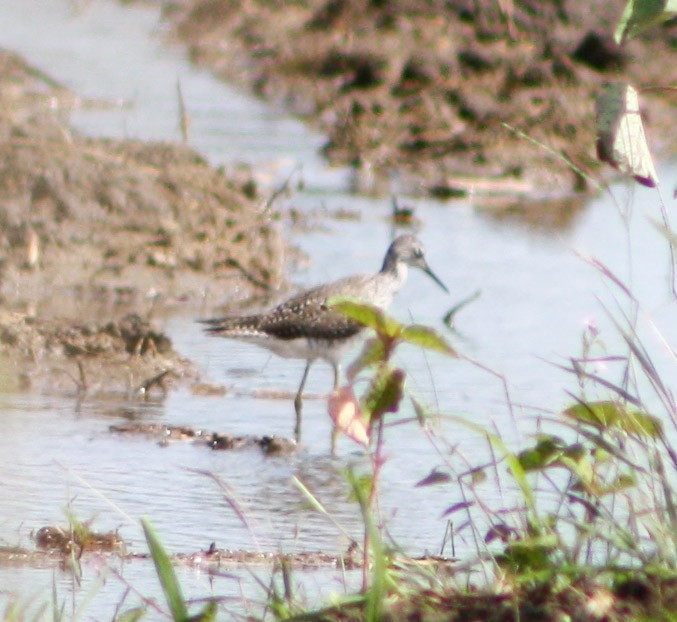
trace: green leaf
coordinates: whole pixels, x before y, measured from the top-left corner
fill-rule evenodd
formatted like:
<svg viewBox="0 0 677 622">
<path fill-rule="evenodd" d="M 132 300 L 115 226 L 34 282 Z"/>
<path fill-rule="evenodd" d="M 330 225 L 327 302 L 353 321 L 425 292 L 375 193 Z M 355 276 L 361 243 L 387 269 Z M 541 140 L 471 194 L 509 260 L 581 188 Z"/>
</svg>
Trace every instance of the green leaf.
<svg viewBox="0 0 677 622">
<path fill-rule="evenodd" d="M 184 598 L 170 559 L 160 542 L 155 532 L 150 523 L 147 519 L 142 519 L 142 525 L 152 558 L 162 587 L 165 594 L 172 617 L 175 622 L 186 622 L 188 619 L 188 612 Z"/>
<path fill-rule="evenodd" d="M 137 622 L 145 616 L 146 612 L 146 607 L 138 607 L 124 612 L 116 617 L 115 618 L 115 622 Z"/>
<path fill-rule="evenodd" d="M 600 429 L 605 429 L 615 426 L 620 417 L 619 408 L 615 402 L 609 401 L 602 401 L 598 402 L 584 402 L 576 404 L 566 409 L 562 414 L 584 424 L 589 424 Z"/>
<path fill-rule="evenodd" d="M 413 396 L 410 395 L 410 399 L 418 422 L 421 427 L 425 427 L 427 425 L 427 421 L 432 415 L 427 407 L 426 407 L 421 403 Z"/>
<path fill-rule="evenodd" d="M 623 44 L 628 38 L 636 36 L 639 32 L 659 23 L 669 19 L 677 13 L 677 0 L 628 0 L 625 8 L 615 32 L 614 38 L 618 44 Z"/>
<path fill-rule="evenodd" d="M 364 410 L 368 415 L 370 423 L 372 423 L 380 418 L 385 414 L 389 412 L 397 412 L 403 395 L 403 389 L 405 377 L 405 373 L 399 369 L 393 369 L 383 366 L 377 373 L 374 378 L 368 393 L 363 400 Z"/>
<path fill-rule="evenodd" d="M 527 537 L 522 539 L 514 540 L 506 547 L 503 555 L 497 557 L 498 562 L 508 569 L 521 575 L 539 571 L 554 571 L 555 567 L 551 557 L 552 553 L 556 551 L 559 543 L 555 534 L 548 534 L 541 536 Z M 521 579 L 530 579 L 527 575 Z"/>
<path fill-rule="evenodd" d="M 580 443 L 575 443 L 564 447 L 564 453 L 567 458 L 575 461 L 579 461 L 587 457 L 588 451 L 584 445 Z"/>
<path fill-rule="evenodd" d="M 445 339 L 434 330 L 425 326 L 415 325 L 411 325 L 403 328 L 399 336 L 400 340 L 423 348 L 429 350 L 440 352 L 454 357 L 458 356 L 454 349 L 447 343 Z"/>
<path fill-rule="evenodd" d="M 625 432 L 639 436 L 654 438 L 659 438 L 662 434 L 662 422 L 656 417 L 636 410 L 626 412 L 626 417 L 620 421 L 620 426 Z"/>
<path fill-rule="evenodd" d="M 656 438 L 662 435 L 662 423 L 658 418 L 635 409 L 629 409 L 612 401 L 600 401 L 598 402 L 585 402 L 576 404 L 566 409 L 563 413 L 566 416 L 574 419 L 580 423 L 594 426 L 600 430 L 619 430 L 642 437 Z"/>
<path fill-rule="evenodd" d="M 373 366 L 386 361 L 386 353 L 383 341 L 379 339 L 367 339 L 363 345 L 362 350 L 355 360 L 350 365 L 347 370 L 347 377 L 348 381 L 352 381 L 360 372 Z"/>
<path fill-rule="evenodd" d="M 630 472 L 620 474 L 617 478 L 607 485 L 600 488 L 598 492 L 598 496 L 603 496 L 613 494 L 632 488 L 637 484 L 637 480 L 634 474 Z"/>
<path fill-rule="evenodd" d="M 191 622 L 212 622 L 216 620 L 216 616 L 218 612 L 218 606 L 216 601 L 212 600 L 205 607 L 198 615 L 191 618 Z"/>
<path fill-rule="evenodd" d="M 585 490 L 590 491 L 594 476 L 594 472 L 588 454 L 583 445 L 579 443 L 565 445 L 562 439 L 556 436 L 543 435 L 538 438 L 536 445 L 521 452 L 517 456 L 521 465 L 526 472 L 544 470 L 548 468 L 563 468 L 575 475 Z"/>
<path fill-rule="evenodd" d="M 556 437 L 550 436 L 545 436 L 540 438 L 535 446 L 522 451 L 516 456 L 520 464 L 525 471 L 530 471 L 541 470 L 552 464 L 562 453 L 562 445 L 561 440 Z"/>
<path fill-rule="evenodd" d="M 376 331 L 378 335 L 393 339 L 398 337 L 402 330 L 403 326 L 393 318 L 388 315 L 380 308 L 374 305 L 362 303 L 353 299 L 342 297 L 338 297 L 330 300 L 329 305 L 334 309 L 349 318 L 363 325 Z"/>
<path fill-rule="evenodd" d="M 587 455 L 583 455 L 574 459 L 564 454 L 558 461 L 559 464 L 566 468 L 577 476 L 578 482 L 585 490 L 591 494 L 598 494 L 598 489 L 595 485 L 595 474 L 591 463 Z"/>
<path fill-rule="evenodd" d="M 471 474 L 471 484 L 476 485 L 482 483 L 488 479 L 488 475 L 484 469 L 474 469 Z"/>
</svg>

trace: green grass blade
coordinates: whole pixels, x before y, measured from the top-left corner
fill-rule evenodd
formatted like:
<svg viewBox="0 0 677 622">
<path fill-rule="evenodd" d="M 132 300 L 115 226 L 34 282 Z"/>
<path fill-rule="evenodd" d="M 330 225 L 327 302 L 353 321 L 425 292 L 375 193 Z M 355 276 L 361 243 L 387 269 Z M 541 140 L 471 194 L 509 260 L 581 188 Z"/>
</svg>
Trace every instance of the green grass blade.
<svg viewBox="0 0 677 622">
<path fill-rule="evenodd" d="M 371 583 L 366 594 L 366 607 L 365 618 L 366 622 L 379 622 L 383 619 L 382 614 L 386 593 L 388 562 L 380 531 L 371 510 L 369 498 L 370 494 L 369 488 L 373 483 L 366 487 L 364 479 L 356 475 L 352 469 L 346 470 L 346 476 L 352 492 L 355 496 L 360 507 L 368 539 L 372 566 Z"/>
<path fill-rule="evenodd" d="M 294 484 L 304 496 L 314 510 L 322 514 L 345 536 L 351 541 L 354 539 L 352 537 L 348 532 L 327 510 L 317 498 L 306 486 L 302 481 L 293 475 L 292 480 Z"/>
<path fill-rule="evenodd" d="M 188 618 L 188 612 L 184 598 L 170 559 L 150 523 L 147 519 L 142 519 L 142 525 L 152 558 L 173 619 L 177 622 L 185 622 Z"/>
<path fill-rule="evenodd" d="M 525 469 L 521 463 L 519 456 L 510 451 L 501 438 L 497 435 L 490 432 L 482 426 L 469 421 L 461 417 L 453 416 L 449 416 L 450 419 L 458 422 L 464 426 L 486 437 L 489 441 L 504 457 L 511 473 L 515 481 L 519 487 L 529 512 L 530 517 L 535 525 L 540 523 L 536 506 L 533 489 L 528 480 Z"/>
</svg>

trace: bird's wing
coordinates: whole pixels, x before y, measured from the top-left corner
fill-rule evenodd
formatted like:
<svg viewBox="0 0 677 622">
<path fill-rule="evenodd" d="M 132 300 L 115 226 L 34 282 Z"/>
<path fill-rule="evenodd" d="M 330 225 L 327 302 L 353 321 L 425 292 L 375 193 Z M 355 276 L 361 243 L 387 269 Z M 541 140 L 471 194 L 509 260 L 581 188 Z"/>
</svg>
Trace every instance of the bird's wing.
<svg viewBox="0 0 677 622">
<path fill-rule="evenodd" d="M 355 335 L 364 327 L 360 324 L 331 309 L 328 302 L 331 298 L 349 295 L 353 297 L 360 298 L 364 288 L 368 286 L 369 276 L 353 276 L 301 292 L 267 312 L 255 315 L 232 317 L 223 317 L 200 321 L 208 326 L 205 331 L 215 334 L 238 333 L 265 334 L 281 339 L 293 339 L 303 337 L 313 339 L 346 339 Z"/>
<path fill-rule="evenodd" d="M 369 288 L 370 279 L 368 275 L 356 275 L 304 291 L 284 302 L 267 314 L 262 315 L 260 329 L 281 339 L 292 339 L 302 337 L 320 339 L 346 339 L 355 335 L 363 329 L 362 325 L 331 309 L 328 303 L 334 297 L 348 296 L 362 299 L 365 290 Z"/>
<path fill-rule="evenodd" d="M 263 331 L 280 339 L 291 339 L 303 337 L 313 339 L 346 339 L 358 333 L 364 327 L 341 314 L 330 309 L 325 291 L 318 288 L 317 292 L 310 290 L 292 298 L 281 304 L 261 318 L 259 328 Z"/>
</svg>

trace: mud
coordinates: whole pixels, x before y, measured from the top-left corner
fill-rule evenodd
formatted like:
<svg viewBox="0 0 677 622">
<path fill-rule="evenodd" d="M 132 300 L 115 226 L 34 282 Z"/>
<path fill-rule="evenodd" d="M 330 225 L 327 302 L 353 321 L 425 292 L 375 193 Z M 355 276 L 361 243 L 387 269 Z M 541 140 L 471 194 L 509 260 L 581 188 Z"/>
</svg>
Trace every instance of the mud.
<svg viewBox="0 0 677 622">
<path fill-rule="evenodd" d="M 112 393 L 121 393 L 131 397 L 147 397 L 156 393 L 164 394 L 175 381 L 196 381 L 197 376 L 194 365 L 174 352 L 168 337 L 152 329 L 150 324 L 134 314 L 129 314 L 119 320 L 101 324 L 69 319 L 40 319 L 23 314 L 1 311 L 0 316 L 0 358 L 4 363 L 0 368 L 3 390 L 40 390 L 91 396 Z"/>
<path fill-rule="evenodd" d="M 278 234 L 275 211 L 257 193 L 252 176 L 230 175 L 209 165 L 199 154 L 182 145 L 85 138 L 70 128 L 66 120 L 74 105 L 84 105 L 78 97 L 9 51 L 0 50 L 0 314 L 0 376 L 2 387 L 101 392 L 143 393 L 166 388 L 171 381 L 195 377 L 191 365 L 177 355 L 167 337 L 155 331 L 147 319 L 181 305 L 193 309 L 225 299 L 240 300 L 281 286 L 286 246 Z"/>
<path fill-rule="evenodd" d="M 124 561 L 152 560 L 148 553 L 126 553 L 124 544 L 114 532 L 90 534 L 90 539 L 83 545 L 79 537 L 67 527 L 49 526 L 40 529 L 35 537 L 38 548 L 34 549 L 19 547 L 0 547 L 0 566 L 16 566 L 45 567 L 62 566 L 74 555 L 82 561 L 86 561 L 88 554 L 111 554 Z M 219 549 L 213 544 L 208 550 L 191 553 L 179 553 L 171 556 L 172 562 L 176 565 L 206 569 L 210 571 L 217 571 L 224 566 L 245 565 L 286 566 L 298 570 L 306 570 L 331 567 L 348 570 L 361 567 L 361 559 L 354 548 L 349 550 L 343 555 L 333 555 L 318 551 L 302 552 L 291 554 L 256 552 L 240 550 Z"/>
<path fill-rule="evenodd" d="M 124 560 L 151 560 L 149 553 L 129 553 L 116 531 L 100 532 L 91 531 L 87 525 L 80 525 L 75 528 L 56 526 L 44 526 L 33 535 L 37 549 L 18 547 L 0 547 L 0 565 L 33 566 L 47 566 L 60 564 L 72 557 L 86 559 L 87 554 L 107 553 Z M 356 542 L 352 542 L 342 554 L 332 554 L 320 551 L 302 551 L 293 553 L 255 552 L 236 549 L 219 549 L 214 542 L 205 550 L 188 553 L 175 553 L 171 557 L 174 564 L 216 571 L 224 566 L 245 565 L 263 565 L 275 568 L 284 567 L 296 570 L 308 570 L 322 568 L 335 568 L 346 570 L 361 568 L 363 564 L 363 557 Z M 437 556 L 424 556 L 415 558 L 403 557 L 393 557 L 393 563 L 401 567 L 412 566 L 435 568 L 436 572 L 452 571 L 456 559 Z"/>
<path fill-rule="evenodd" d="M 359 172 L 363 189 L 389 191 L 393 175 L 408 191 L 448 198 L 469 192 L 512 193 L 554 196 L 593 189 L 584 175 L 599 178 L 600 165 L 595 154 L 594 100 L 604 81 L 627 81 L 640 88 L 648 130 L 658 154 L 673 156 L 674 92 L 665 87 L 677 81 L 677 64 L 668 61 L 677 43 L 676 23 L 651 29 L 646 35 L 621 48 L 611 40 L 626 0 L 601 3 L 592 11 L 586 2 L 520 0 L 508 3 L 483 0 L 453 2 L 316 0 L 301 3 L 239 2 L 232 0 L 190 0 L 180 3 L 163 1 L 164 13 L 177 38 L 186 44 L 194 61 L 307 119 L 329 137 L 323 151 L 332 163 L 352 165 Z"/>
</svg>

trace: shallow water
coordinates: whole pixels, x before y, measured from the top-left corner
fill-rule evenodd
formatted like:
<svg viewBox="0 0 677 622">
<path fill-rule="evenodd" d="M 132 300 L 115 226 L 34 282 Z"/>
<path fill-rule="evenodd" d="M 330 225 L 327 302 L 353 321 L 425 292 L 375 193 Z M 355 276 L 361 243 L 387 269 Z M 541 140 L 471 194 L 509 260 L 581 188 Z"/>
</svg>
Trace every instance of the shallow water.
<svg viewBox="0 0 677 622">
<path fill-rule="evenodd" d="M 345 465 L 365 466 L 364 454 L 348 440 L 341 440 L 338 459 L 328 456 L 330 426 L 323 398 L 305 401 L 304 449 L 294 456 L 266 458 L 256 449 L 216 452 L 195 443 L 175 443 L 163 448 L 147 438 L 123 438 L 109 433 L 108 426 L 132 420 L 187 425 L 231 434 L 290 434 L 294 423 L 291 399 L 261 399 L 257 390 L 296 391 L 304 363 L 277 359 L 254 347 L 204 336 L 189 310 L 165 321 L 177 349 L 198 363 L 206 379 L 229 388 L 225 397 L 207 397 L 180 390 L 159 401 L 84 400 L 34 395 L 0 395 L 0 476 L 5 500 L 0 517 L 0 544 L 32 547 L 31 533 L 47 524 L 64 524 L 66 508 L 98 530 L 117 529 L 131 551 L 146 550 L 137 518 L 148 515 L 171 552 L 194 552 L 215 543 L 219 548 L 278 551 L 345 550 L 349 541 L 327 519 L 311 511 L 292 484 L 292 475 L 302 479 L 352 537 L 360 538 L 361 523 L 342 474 Z M 551 412 L 570 402 L 564 390 L 576 391 L 575 379 L 555 366 L 579 354 L 586 325 L 598 325 L 607 353 L 614 353 L 618 339 L 604 311 L 619 295 L 579 254 L 596 256 L 631 285 L 645 309 L 641 330 L 651 336 L 645 317 L 655 321 L 670 343 L 675 343 L 674 300 L 668 292 L 666 244 L 652 223 L 660 216 L 655 192 L 615 187 L 616 204 L 606 196 L 592 201 L 567 228 L 554 231 L 531 226 L 516 219 L 497 219 L 478 209 L 473 199 L 445 203 L 412 199 L 431 266 L 453 293 L 448 296 L 424 275 L 414 272 L 391 310 L 396 317 L 435 326 L 465 355 L 506 377 L 514 409 L 507 407 L 503 384 L 495 376 L 468 363 L 404 348 L 398 358 L 417 397 L 442 413 L 493 426 L 512 444 L 534 430 L 533 417 L 543 409 Z M 306 186 L 290 200 L 296 208 L 310 213 L 348 209 L 360 213 L 358 220 L 329 219 L 319 231 L 288 233 L 312 260 L 289 277 L 301 287 L 354 272 L 376 270 L 394 231 L 388 219 L 390 200 L 350 195 L 350 173 L 327 168 L 315 153 L 323 140 L 296 122 L 189 66 L 182 51 L 163 44 L 156 11 L 138 7 L 121 8 L 110 2 L 72 4 L 61 0 L 4 0 L 0 5 L 0 45 L 16 50 L 84 98 L 132 105 L 74 111 L 73 123 L 88 133 L 151 139 L 178 140 L 176 82 L 179 78 L 192 122 L 190 143 L 217 164 L 247 161 L 274 186 L 295 170 Z M 486 442 L 456 422 L 434 426 L 431 438 L 415 427 L 401 426 L 388 430 L 382 506 L 392 537 L 410 553 L 438 552 L 447 523 L 441 512 L 461 499 L 455 486 L 417 488 L 414 484 L 447 459 L 450 446 L 475 465 L 486 452 Z M 103 558 L 85 563 L 83 586 L 74 590 L 69 573 L 56 571 L 58 593 L 72 608 L 94 593 L 89 615 L 109 618 L 129 583 L 143 594 L 162 599 L 150 563 L 125 563 L 120 580 L 111 573 L 120 563 Z M 54 570 L 0 568 L 0 599 L 34 596 L 49 603 Z M 242 580 L 214 579 L 202 571 L 181 569 L 181 578 L 189 595 L 229 594 L 237 599 L 262 597 L 244 570 Z M 342 587 L 336 572 L 307 576 L 309 597 L 317 599 Z M 454 334 L 440 320 L 450 306 L 479 289 L 480 298 L 459 314 Z M 320 363 L 312 368 L 307 393 L 322 396 L 331 384 L 331 370 Z M 508 504 L 510 495 L 486 483 L 481 492 L 485 502 Z M 656 345 L 657 364 L 674 369 L 673 355 Z M 458 537 L 456 554 L 475 552 L 475 542 Z M 677 179 L 674 166 L 660 170 L 670 188 Z M 228 496 L 202 471 L 212 473 L 229 488 Z M 248 520 L 245 526 L 232 509 L 233 499 Z M 101 570 L 109 574 L 104 586 L 93 588 Z"/>
</svg>

